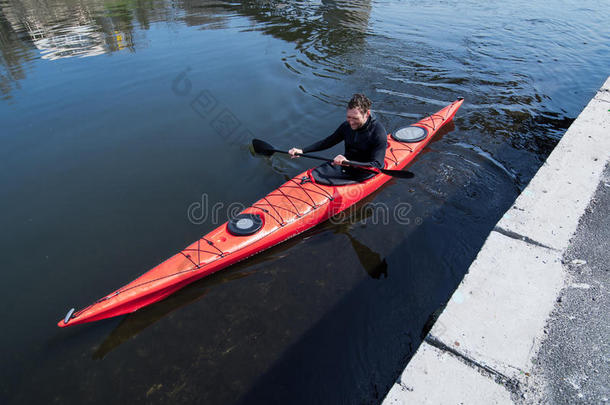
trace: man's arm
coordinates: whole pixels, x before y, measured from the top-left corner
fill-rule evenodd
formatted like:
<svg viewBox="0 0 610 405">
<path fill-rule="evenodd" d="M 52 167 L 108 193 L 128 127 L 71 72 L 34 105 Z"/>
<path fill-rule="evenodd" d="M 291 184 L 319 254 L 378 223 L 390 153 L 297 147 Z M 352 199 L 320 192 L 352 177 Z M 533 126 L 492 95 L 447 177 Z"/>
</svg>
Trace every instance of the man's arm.
<svg viewBox="0 0 610 405">
<path fill-rule="evenodd" d="M 313 144 L 303 148 L 303 153 L 307 153 L 319 151 L 327 149 L 332 147 L 344 140 L 344 135 L 342 130 L 343 124 L 337 128 L 333 134 L 324 139 Z"/>
<path fill-rule="evenodd" d="M 383 168 L 385 164 L 384 162 L 387 146 L 387 135 L 383 126 L 379 125 L 375 132 L 375 137 L 377 141 L 372 153 L 374 160 L 370 163 L 378 168 Z"/>
</svg>

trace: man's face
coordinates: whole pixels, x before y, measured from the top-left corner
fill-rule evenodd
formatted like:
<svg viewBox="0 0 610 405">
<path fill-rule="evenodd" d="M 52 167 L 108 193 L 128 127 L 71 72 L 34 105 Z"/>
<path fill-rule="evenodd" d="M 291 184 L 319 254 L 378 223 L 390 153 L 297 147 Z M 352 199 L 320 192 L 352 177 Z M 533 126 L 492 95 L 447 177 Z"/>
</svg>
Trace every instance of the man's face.
<svg viewBox="0 0 610 405">
<path fill-rule="evenodd" d="M 370 110 L 363 114 L 358 108 L 347 109 L 347 121 L 352 129 L 356 130 L 363 126 L 366 122 L 370 114 Z"/>
</svg>

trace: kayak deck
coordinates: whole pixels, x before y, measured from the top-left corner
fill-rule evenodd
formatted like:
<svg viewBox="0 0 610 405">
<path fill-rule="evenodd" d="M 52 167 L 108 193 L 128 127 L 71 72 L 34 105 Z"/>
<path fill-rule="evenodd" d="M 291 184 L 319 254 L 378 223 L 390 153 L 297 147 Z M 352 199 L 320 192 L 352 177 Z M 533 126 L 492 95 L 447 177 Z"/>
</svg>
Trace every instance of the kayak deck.
<svg viewBox="0 0 610 405">
<path fill-rule="evenodd" d="M 63 327 L 94 321 L 129 313 L 163 299 L 186 285 L 284 241 L 320 223 L 351 206 L 376 190 L 392 177 L 380 173 L 360 183 L 343 186 L 332 186 L 317 184 L 313 178 L 310 169 L 294 177 L 244 210 L 241 214 L 256 214 L 262 219 L 262 227 L 252 235 L 236 236 L 229 231 L 226 223 L 218 227 L 170 258 L 140 276 L 131 282 L 80 310 L 69 312 L 67 316 L 58 322 L 58 326 Z M 452 119 L 464 100 L 458 99 L 447 107 L 413 125 L 425 129 L 428 135 L 421 141 L 410 143 L 397 141 L 389 134 L 385 162 L 385 169 L 400 170 L 412 161 L 441 127 Z"/>
</svg>

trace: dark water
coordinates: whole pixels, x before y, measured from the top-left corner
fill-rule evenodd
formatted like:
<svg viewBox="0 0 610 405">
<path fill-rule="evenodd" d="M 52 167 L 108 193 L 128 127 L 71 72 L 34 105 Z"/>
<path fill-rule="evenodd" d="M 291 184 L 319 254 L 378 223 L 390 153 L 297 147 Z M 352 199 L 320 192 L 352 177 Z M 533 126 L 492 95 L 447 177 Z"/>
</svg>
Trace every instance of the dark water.
<svg viewBox="0 0 610 405">
<path fill-rule="evenodd" d="M 34 1 L 0 0 L 0 222 L 1 317 L 4 325 L 1 340 L 0 402 L 5 403 L 237 403 L 276 402 L 373 403 L 381 400 L 420 343 L 435 314 L 451 295 L 490 231 L 607 76 L 610 63 L 610 8 L 606 1 L 493 2 L 369 1 L 142 1 L 66 0 Z M 428 147 L 411 168 L 417 178 L 393 181 L 347 215 L 322 225 L 274 249 L 192 285 L 164 301 L 129 316 L 68 329 L 54 326 L 68 308 L 83 306 L 127 282 L 223 222 L 236 203 L 251 203 L 313 163 L 276 157 L 270 160 L 250 155 L 248 142 L 254 135 L 282 148 L 310 143 L 333 131 L 344 118 L 344 101 L 357 90 L 368 94 L 388 131 L 407 124 L 463 95 L 467 99 L 451 128 Z M 407 203 L 409 208 L 399 223 L 391 214 Z"/>
</svg>

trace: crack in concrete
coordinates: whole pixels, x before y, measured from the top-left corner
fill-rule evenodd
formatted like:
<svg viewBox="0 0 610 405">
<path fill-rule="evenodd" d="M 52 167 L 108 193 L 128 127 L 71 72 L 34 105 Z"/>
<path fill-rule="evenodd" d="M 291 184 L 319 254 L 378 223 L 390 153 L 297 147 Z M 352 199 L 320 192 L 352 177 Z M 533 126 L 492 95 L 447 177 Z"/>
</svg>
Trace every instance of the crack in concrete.
<svg viewBox="0 0 610 405">
<path fill-rule="evenodd" d="M 406 391 L 413 392 L 414 389 L 413 388 L 408 386 L 399 378 L 399 380 L 397 382 L 401 388 L 401 390 Z"/>
<path fill-rule="evenodd" d="M 517 401 L 523 399 L 524 395 L 522 391 L 518 380 L 511 378 L 496 370 L 471 358 L 446 344 L 434 336 L 430 334 L 425 338 L 425 342 L 442 351 L 447 352 L 456 357 L 468 366 L 473 368 L 482 374 L 493 379 L 497 383 L 505 387 L 510 394 L 513 400 Z"/>
<path fill-rule="evenodd" d="M 535 246 L 545 248 L 554 251 L 559 251 L 556 249 L 551 247 L 525 236 L 512 231 L 507 230 L 500 227 L 496 226 L 493 230 L 505 236 L 509 237 L 513 239 L 519 240 L 524 242 Z"/>
</svg>

